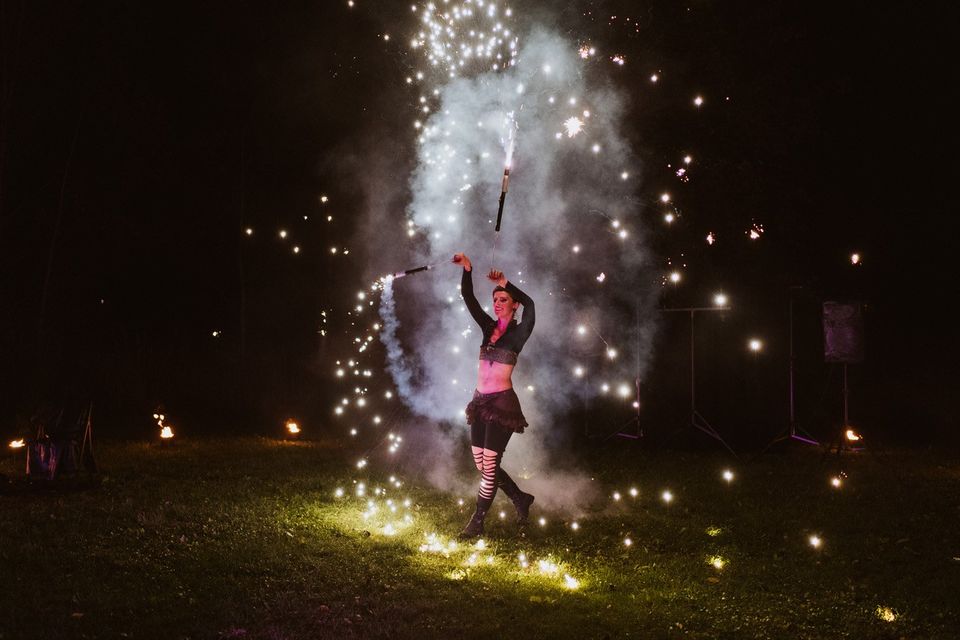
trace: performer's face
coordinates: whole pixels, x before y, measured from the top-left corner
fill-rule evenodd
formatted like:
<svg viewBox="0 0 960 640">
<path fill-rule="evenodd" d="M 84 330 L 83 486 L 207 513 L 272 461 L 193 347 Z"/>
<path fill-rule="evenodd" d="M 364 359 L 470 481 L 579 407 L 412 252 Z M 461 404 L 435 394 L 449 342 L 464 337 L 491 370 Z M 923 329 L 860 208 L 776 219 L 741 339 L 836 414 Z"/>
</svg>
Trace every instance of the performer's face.
<svg viewBox="0 0 960 640">
<path fill-rule="evenodd" d="M 493 300 L 494 312 L 498 319 L 502 319 L 509 320 L 514 314 L 520 303 L 515 302 L 510 295 L 503 291 L 496 291 L 493 295 Z"/>
</svg>

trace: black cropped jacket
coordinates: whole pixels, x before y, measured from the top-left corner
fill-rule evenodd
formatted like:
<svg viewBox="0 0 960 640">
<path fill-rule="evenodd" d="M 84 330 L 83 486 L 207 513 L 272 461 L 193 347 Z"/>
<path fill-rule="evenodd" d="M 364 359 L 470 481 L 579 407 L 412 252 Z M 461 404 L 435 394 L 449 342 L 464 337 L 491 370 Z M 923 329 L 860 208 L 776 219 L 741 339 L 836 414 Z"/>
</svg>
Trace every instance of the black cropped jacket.
<svg viewBox="0 0 960 640">
<path fill-rule="evenodd" d="M 498 321 L 486 314 L 477 300 L 473 290 L 472 271 L 463 270 L 461 284 L 461 295 L 470 313 L 483 332 L 483 341 L 481 346 L 480 359 L 515 364 L 517 356 L 533 331 L 535 320 L 535 305 L 531 298 L 509 281 L 504 288 L 511 297 L 523 306 L 522 323 L 512 320 L 503 334 L 492 345 L 490 339 Z"/>
</svg>

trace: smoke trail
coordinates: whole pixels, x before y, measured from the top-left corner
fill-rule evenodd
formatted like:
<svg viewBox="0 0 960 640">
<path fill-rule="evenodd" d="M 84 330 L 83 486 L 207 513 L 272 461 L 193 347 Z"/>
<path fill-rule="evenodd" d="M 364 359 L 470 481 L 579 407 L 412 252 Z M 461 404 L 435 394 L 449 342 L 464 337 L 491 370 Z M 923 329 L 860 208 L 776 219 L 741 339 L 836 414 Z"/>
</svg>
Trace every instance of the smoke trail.
<svg viewBox="0 0 960 640">
<path fill-rule="evenodd" d="M 386 349 L 387 368 L 401 396 L 409 402 L 413 396 L 412 379 L 413 375 L 404 357 L 404 353 L 397 335 L 399 324 L 396 314 L 393 292 L 393 278 L 388 277 L 383 280 L 379 311 L 383 323 L 380 338 Z"/>
</svg>

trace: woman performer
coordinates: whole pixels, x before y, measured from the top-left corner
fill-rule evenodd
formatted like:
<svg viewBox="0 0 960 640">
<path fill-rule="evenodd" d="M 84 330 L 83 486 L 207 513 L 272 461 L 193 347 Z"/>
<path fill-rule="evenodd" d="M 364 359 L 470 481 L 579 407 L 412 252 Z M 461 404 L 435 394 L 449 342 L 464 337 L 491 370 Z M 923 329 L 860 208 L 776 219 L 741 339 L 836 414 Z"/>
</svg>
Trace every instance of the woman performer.
<svg viewBox="0 0 960 640">
<path fill-rule="evenodd" d="M 459 537 L 464 540 L 482 535 L 484 520 L 499 486 L 512 501 L 517 511 L 517 522 L 522 527 L 526 525 L 534 496 L 522 491 L 513 480 L 500 466 L 501 459 L 512 433 L 522 433 L 527 425 L 511 380 L 518 355 L 533 330 L 535 319 L 534 301 L 506 279 L 501 271 L 491 270 L 487 277 L 497 285 L 493 292 L 493 306 L 496 319 L 490 318 L 482 309 L 473 292 L 472 263 L 464 253 L 456 253 L 453 262 L 462 266 L 461 294 L 469 312 L 482 330 L 483 340 L 480 350 L 477 385 L 473 398 L 466 408 L 467 421 L 471 428 L 471 441 L 473 457 L 481 476 L 475 512 Z M 515 321 L 514 314 L 521 303 L 524 309 L 522 322 Z"/>
</svg>

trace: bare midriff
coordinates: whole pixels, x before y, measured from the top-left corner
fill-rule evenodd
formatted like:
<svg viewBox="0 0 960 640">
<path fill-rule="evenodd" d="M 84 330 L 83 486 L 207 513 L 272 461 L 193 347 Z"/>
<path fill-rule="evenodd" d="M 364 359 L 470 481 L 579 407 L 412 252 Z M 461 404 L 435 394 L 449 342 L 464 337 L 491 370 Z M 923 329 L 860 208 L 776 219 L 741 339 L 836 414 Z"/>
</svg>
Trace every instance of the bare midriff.
<svg viewBox="0 0 960 640">
<path fill-rule="evenodd" d="M 512 388 L 512 372 L 515 366 L 512 365 L 484 360 L 480 360 L 478 367 L 477 391 L 484 394 L 497 392 Z"/>
</svg>

